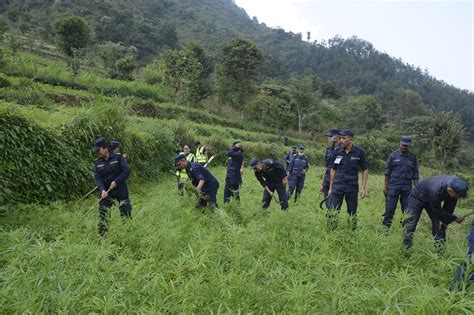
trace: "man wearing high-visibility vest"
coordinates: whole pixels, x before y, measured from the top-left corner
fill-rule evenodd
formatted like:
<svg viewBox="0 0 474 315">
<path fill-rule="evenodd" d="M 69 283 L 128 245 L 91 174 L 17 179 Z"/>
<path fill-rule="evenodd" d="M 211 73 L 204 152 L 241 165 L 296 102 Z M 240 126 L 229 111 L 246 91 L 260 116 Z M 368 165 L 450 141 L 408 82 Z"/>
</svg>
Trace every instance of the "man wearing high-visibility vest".
<svg viewBox="0 0 474 315">
<path fill-rule="evenodd" d="M 189 178 L 185 170 L 184 171 L 177 168 L 176 170 L 176 174 L 178 182 L 178 192 L 180 197 L 184 197 L 184 184 Z M 189 145 L 184 145 L 183 150 L 184 151 L 180 153 L 181 156 L 181 154 L 185 155 L 187 160 L 190 162 L 195 162 L 195 156 L 191 151 Z"/>
<path fill-rule="evenodd" d="M 204 165 L 208 162 L 209 158 L 208 157 L 208 153 L 205 147 L 198 141 L 195 143 L 196 151 L 195 158 L 195 162 L 199 164 Z"/>
</svg>

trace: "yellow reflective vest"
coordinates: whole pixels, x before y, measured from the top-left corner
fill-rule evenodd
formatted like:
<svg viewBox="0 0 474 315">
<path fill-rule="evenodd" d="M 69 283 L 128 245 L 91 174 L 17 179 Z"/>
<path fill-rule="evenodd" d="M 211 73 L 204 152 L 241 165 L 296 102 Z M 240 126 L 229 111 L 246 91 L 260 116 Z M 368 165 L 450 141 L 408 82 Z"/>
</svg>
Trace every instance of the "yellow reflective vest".
<svg viewBox="0 0 474 315">
<path fill-rule="evenodd" d="M 204 153 L 205 152 L 205 148 L 206 147 L 202 146 L 196 150 L 196 154 L 195 157 L 196 163 L 206 163 L 206 157 Z"/>
</svg>

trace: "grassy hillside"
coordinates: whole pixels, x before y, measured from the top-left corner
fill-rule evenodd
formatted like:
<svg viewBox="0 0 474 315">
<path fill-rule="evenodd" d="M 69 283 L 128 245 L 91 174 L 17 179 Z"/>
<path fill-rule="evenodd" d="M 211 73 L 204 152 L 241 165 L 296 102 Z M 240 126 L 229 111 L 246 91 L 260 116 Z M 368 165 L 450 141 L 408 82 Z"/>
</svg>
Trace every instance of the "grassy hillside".
<svg viewBox="0 0 474 315">
<path fill-rule="evenodd" d="M 383 199 L 380 189 L 383 178 L 378 175 L 370 175 L 367 199 L 360 202 L 359 228 L 355 233 L 349 229 L 344 208 L 340 218 L 340 230 L 328 233 L 325 228 L 325 213 L 317 207 L 317 190 L 322 169 L 314 167 L 310 171 L 302 200 L 296 204 L 290 203 L 290 212 L 284 213 L 273 203 L 267 212 L 259 208 L 262 190 L 249 170 L 245 170 L 241 205 L 231 203 L 214 212 L 202 213 L 193 209 L 194 199 L 189 197 L 181 201 L 177 196 L 176 182 L 171 174 L 157 181 L 132 183 L 133 220 L 124 225 L 120 221 L 117 208 L 113 208 L 113 217 L 110 232 L 104 240 L 98 239 L 96 211 L 79 226 L 73 226 L 84 211 L 95 201 L 94 197 L 82 203 L 57 202 L 49 205 L 30 205 L 3 207 L 0 218 L 1 282 L 0 301 L 4 313 L 166 313 L 269 313 L 273 312 L 337 314 L 344 313 L 382 313 L 467 314 L 474 311 L 472 291 L 454 293 L 447 290 L 456 267 L 466 250 L 465 236 L 470 227 L 469 223 L 449 226 L 446 252 L 440 256 L 436 254 L 430 234 L 430 224 L 425 213 L 417 231 L 412 257 L 400 255 L 401 227 L 397 223 L 388 234 L 382 228 Z M 223 186 L 224 168 L 211 168 Z M 459 213 L 468 212 L 467 203 L 462 203 Z M 221 186 L 218 197 L 221 204 L 223 190 Z M 401 218 L 398 210 L 395 221 Z"/>
<path fill-rule="evenodd" d="M 95 36 L 92 54 L 96 53 L 97 46 L 108 41 L 138 48 L 139 63 L 144 66 L 169 49 L 175 49 L 195 41 L 214 55 L 217 62 L 220 58 L 222 45 L 235 36 L 243 36 L 253 39 L 265 52 L 265 62 L 259 73 L 260 81 L 276 80 L 283 85 L 288 84 L 288 78 L 293 75 L 314 75 L 321 82 L 330 81 L 344 95 L 374 95 L 381 101 L 388 123 L 399 123 L 395 118 L 403 110 L 404 92 L 414 93 L 415 97 L 410 103 L 421 101 L 425 108 L 433 107 L 445 111 L 454 111 L 460 113 L 471 142 L 474 138 L 474 96 L 472 92 L 461 90 L 435 78 L 427 72 L 377 50 L 371 43 L 356 37 L 345 39 L 336 37 L 324 42 L 304 42 L 300 34 L 269 28 L 255 18 L 250 18 L 245 11 L 228 0 L 151 0 L 131 1 L 127 0 L 107 1 L 98 0 L 70 1 L 28 0 L 10 0 L 0 5 L 0 13 L 7 18 L 10 24 L 44 43 L 53 43 L 51 18 L 60 12 L 71 12 L 85 18 L 94 29 Z"/>
</svg>

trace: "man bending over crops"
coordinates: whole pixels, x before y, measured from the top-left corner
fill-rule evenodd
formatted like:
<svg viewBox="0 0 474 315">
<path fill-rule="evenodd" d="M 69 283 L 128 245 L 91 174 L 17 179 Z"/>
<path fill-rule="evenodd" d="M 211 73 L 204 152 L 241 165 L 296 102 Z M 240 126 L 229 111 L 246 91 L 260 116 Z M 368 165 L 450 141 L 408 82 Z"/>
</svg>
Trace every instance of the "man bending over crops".
<svg viewBox="0 0 474 315">
<path fill-rule="evenodd" d="M 287 173 L 283 166 L 275 160 L 271 159 L 267 159 L 262 161 L 256 158 L 252 158 L 250 162 L 250 166 L 255 172 L 256 177 L 264 189 L 262 205 L 262 209 L 267 209 L 271 202 L 272 198 L 276 198 L 274 195 L 276 189 L 280 200 L 279 201 L 282 210 L 286 211 L 288 208 L 288 202 L 286 188 L 288 181 Z"/>
<path fill-rule="evenodd" d="M 130 168 L 126 160 L 123 155 L 114 153 L 110 148 L 107 140 L 102 137 L 96 140 L 93 150 L 99 156 L 94 162 L 94 173 L 96 184 L 101 194 L 101 199 L 99 203 L 99 226 L 98 224 L 99 233 L 103 238 L 107 231 L 107 221 L 109 216 L 108 209 L 113 205 L 114 199 L 119 202 L 120 215 L 124 218 L 130 218 L 132 207 L 129 197 L 128 187 L 126 181 L 130 174 Z"/>
<path fill-rule="evenodd" d="M 196 188 L 199 199 L 197 206 L 198 208 L 211 207 L 217 207 L 216 195 L 219 187 L 219 183 L 215 177 L 202 165 L 198 163 L 188 161 L 184 154 L 180 154 L 175 158 L 175 162 L 179 170 L 185 170 L 189 178 L 193 184 Z"/>
<path fill-rule="evenodd" d="M 454 176 L 433 176 L 417 184 L 410 195 L 407 208 L 407 218 L 404 223 L 404 238 L 403 243 L 406 248 L 412 247 L 413 236 L 422 211 L 426 210 L 432 222 L 432 234 L 439 249 L 443 245 L 446 239 L 446 233 L 447 225 L 453 222 L 462 223 L 464 220 L 464 216 L 457 216 L 453 214 L 458 199 L 466 197 L 468 189 L 466 182 Z"/>
</svg>

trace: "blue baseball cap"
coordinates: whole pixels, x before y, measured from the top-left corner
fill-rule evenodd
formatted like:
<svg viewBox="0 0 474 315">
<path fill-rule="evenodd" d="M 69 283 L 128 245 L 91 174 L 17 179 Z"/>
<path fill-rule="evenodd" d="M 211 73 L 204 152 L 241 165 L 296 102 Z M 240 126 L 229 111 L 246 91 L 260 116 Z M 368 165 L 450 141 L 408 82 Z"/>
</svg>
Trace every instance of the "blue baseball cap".
<svg viewBox="0 0 474 315">
<path fill-rule="evenodd" d="M 121 148 L 124 146 L 118 141 L 111 141 L 111 147 L 114 151 L 115 148 Z"/>
<path fill-rule="evenodd" d="M 295 145 L 290 146 L 293 148 L 291 149 L 295 149 L 299 146 Z"/>
<path fill-rule="evenodd" d="M 301 144 L 297 147 L 300 148 L 305 149 L 305 146 L 302 144 Z"/>
<path fill-rule="evenodd" d="M 460 197 L 465 198 L 467 195 L 468 190 L 468 186 L 466 182 L 456 177 L 447 185 L 452 188 L 454 191 L 460 195 Z"/>
<path fill-rule="evenodd" d="M 354 135 L 355 135 L 353 131 L 349 129 L 345 129 L 341 130 L 339 134 L 342 136 L 345 136 L 354 137 Z"/>
<path fill-rule="evenodd" d="M 326 136 L 328 137 L 332 137 L 338 135 L 339 135 L 340 131 L 340 129 L 338 128 L 330 128 L 327 133 Z"/>
<path fill-rule="evenodd" d="M 249 164 L 251 168 L 255 168 L 256 164 L 260 162 L 260 160 L 259 159 L 254 157 L 254 158 L 251 159 Z"/>
<path fill-rule="evenodd" d="M 414 139 L 410 136 L 401 136 L 400 139 L 400 144 L 403 145 L 411 146 L 412 144 L 412 140 Z"/>
<path fill-rule="evenodd" d="M 175 165 L 176 165 L 178 161 L 186 159 L 186 155 L 184 154 L 178 154 L 175 158 Z"/>
<path fill-rule="evenodd" d="M 93 148 L 93 152 L 96 153 L 98 152 L 100 148 L 110 147 L 109 146 L 109 144 L 106 138 L 102 137 L 101 137 L 96 140 Z"/>
</svg>

